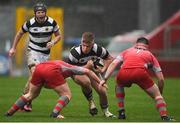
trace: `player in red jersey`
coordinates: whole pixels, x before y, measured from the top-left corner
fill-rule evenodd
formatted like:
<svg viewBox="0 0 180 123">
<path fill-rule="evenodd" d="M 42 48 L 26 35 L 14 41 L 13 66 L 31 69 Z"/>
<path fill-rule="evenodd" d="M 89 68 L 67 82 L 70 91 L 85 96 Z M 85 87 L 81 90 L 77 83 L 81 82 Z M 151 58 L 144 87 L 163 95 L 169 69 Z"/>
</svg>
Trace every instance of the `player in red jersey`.
<svg viewBox="0 0 180 123">
<path fill-rule="evenodd" d="M 168 116 L 166 106 L 166 104 L 162 96 L 164 83 L 164 79 L 163 74 L 161 70 L 161 68 L 157 60 L 153 54 L 148 50 L 148 46 L 149 42 L 147 38 L 141 37 L 142 38 L 138 38 L 136 44 L 132 47 L 120 53 L 110 65 L 108 68 L 106 73 L 104 77 L 106 81 L 110 76 L 118 64 L 122 64 L 117 74 L 116 79 L 117 84 L 116 85 L 116 96 L 118 100 L 119 114 L 119 119 L 124 119 L 126 118 L 125 114 L 124 103 L 125 92 L 124 91 L 124 87 L 130 87 L 133 83 L 138 85 L 139 86 L 151 97 L 155 100 L 157 110 L 158 110 L 163 121 L 174 121 L 174 119 Z M 148 72 L 150 68 L 155 74 L 158 80 L 158 86 L 154 83 L 150 76 Z M 105 83 L 101 83 L 102 85 Z"/>
<path fill-rule="evenodd" d="M 50 116 L 54 118 L 65 118 L 60 113 L 61 110 L 67 105 L 71 98 L 71 93 L 67 83 L 65 80 L 65 78 L 66 78 L 73 75 L 80 75 L 85 74 L 91 78 L 92 79 L 99 83 L 105 80 L 100 80 L 96 75 L 95 73 L 88 69 L 82 67 L 71 65 L 62 61 L 58 60 L 56 61 L 50 61 L 38 64 L 37 66 L 36 64 L 35 70 L 33 74 L 32 78 L 30 82 L 30 88 L 28 93 L 21 96 L 19 98 L 5 114 L 5 116 L 12 116 L 16 111 L 24 106 L 27 102 L 31 101 L 37 97 L 40 93 L 41 89 L 43 86 L 47 88 L 49 88 L 55 90 L 60 97 Z"/>
</svg>

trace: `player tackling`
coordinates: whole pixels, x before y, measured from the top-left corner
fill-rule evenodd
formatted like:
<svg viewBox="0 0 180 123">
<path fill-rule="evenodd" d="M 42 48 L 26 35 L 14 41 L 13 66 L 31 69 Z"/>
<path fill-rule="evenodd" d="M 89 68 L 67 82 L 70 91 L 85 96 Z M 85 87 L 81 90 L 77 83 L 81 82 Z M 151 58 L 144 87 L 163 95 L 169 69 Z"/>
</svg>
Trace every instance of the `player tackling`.
<svg viewBox="0 0 180 123">
<path fill-rule="evenodd" d="M 58 60 L 56 61 L 50 61 L 38 64 L 37 66 L 36 64 L 35 70 L 30 81 L 29 91 L 28 93 L 21 96 L 19 98 L 11 107 L 5 114 L 5 116 L 11 116 L 19 109 L 23 107 L 30 101 L 31 101 L 37 97 L 40 93 L 42 87 L 44 86 L 44 87 L 53 89 L 59 96 L 59 97 L 58 101 L 53 110 L 50 116 L 54 118 L 63 118 L 65 117 L 61 114 L 60 113 L 63 108 L 67 105 L 71 98 L 71 93 L 68 85 L 64 78 L 66 78 L 73 75 L 81 75 L 85 74 L 86 75 L 90 78 L 99 83 L 103 83 L 104 81 L 105 80 L 100 80 L 96 75 L 95 73 L 88 69 L 82 67 L 71 65 L 62 61 Z"/>
<path fill-rule="evenodd" d="M 118 64 L 121 64 L 121 67 L 120 67 L 116 77 L 116 96 L 118 100 L 119 115 L 118 119 L 124 119 L 126 118 L 125 114 L 124 101 L 125 96 L 124 87 L 130 87 L 133 83 L 136 84 L 142 88 L 155 102 L 157 110 L 158 110 L 162 120 L 165 121 L 174 121 L 176 120 L 168 116 L 167 107 L 166 109 L 166 104 L 162 95 L 163 92 L 164 80 L 163 74 L 160 66 L 156 58 L 155 57 L 148 49 L 149 42 L 147 38 L 142 37 L 137 39 L 136 43 L 133 47 L 126 50 L 120 53 L 113 61 L 108 68 L 105 75 L 105 80 L 107 80 L 110 76 Z M 154 83 L 150 76 L 147 69 L 151 69 L 155 74 L 158 80 L 158 86 Z"/>
</svg>

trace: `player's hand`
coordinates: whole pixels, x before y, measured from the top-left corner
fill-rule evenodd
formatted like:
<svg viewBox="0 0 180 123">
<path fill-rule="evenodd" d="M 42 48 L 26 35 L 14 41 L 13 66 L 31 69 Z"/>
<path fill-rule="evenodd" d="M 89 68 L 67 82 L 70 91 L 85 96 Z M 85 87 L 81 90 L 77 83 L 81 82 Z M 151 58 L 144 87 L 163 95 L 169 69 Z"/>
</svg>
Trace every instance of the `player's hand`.
<svg viewBox="0 0 180 123">
<path fill-rule="evenodd" d="M 102 68 L 98 66 L 92 70 L 96 73 L 103 73 Z"/>
<path fill-rule="evenodd" d="M 16 53 L 16 49 L 12 48 L 8 51 L 10 52 L 7 54 L 11 57 Z"/>
<path fill-rule="evenodd" d="M 99 84 L 100 89 L 102 87 L 106 87 L 104 88 L 108 89 L 108 87 L 105 80 L 101 80 L 101 82 Z"/>
<path fill-rule="evenodd" d="M 102 86 L 106 83 L 105 80 L 100 80 L 102 81 L 98 84 L 101 86 Z"/>
<path fill-rule="evenodd" d="M 85 67 L 92 70 L 93 66 L 93 61 L 91 60 L 89 60 L 85 66 L 87 66 Z"/>
<path fill-rule="evenodd" d="M 52 48 L 50 47 L 54 46 L 54 41 L 51 41 L 47 43 L 46 48 Z"/>
</svg>

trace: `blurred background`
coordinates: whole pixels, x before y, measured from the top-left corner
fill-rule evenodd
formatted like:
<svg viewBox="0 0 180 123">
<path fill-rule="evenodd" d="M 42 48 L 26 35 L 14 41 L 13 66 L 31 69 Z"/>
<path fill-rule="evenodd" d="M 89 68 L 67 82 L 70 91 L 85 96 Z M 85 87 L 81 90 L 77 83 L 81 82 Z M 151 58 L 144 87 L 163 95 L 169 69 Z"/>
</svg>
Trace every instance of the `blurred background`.
<svg viewBox="0 0 180 123">
<path fill-rule="evenodd" d="M 7 53 L 11 46 L 14 37 L 17 31 L 26 20 L 33 16 L 33 10 L 32 12 L 33 5 L 37 2 L 44 2 L 48 7 L 48 11 L 47 15 L 55 19 L 58 23 L 61 29 L 62 39 L 52 50 L 51 55 L 51 59 L 66 59 L 70 48 L 75 45 L 79 44 L 82 33 L 86 31 L 90 31 L 94 33 L 96 38 L 95 42 L 107 48 L 112 55 L 115 56 L 121 51 L 133 45 L 133 42 L 140 36 L 146 36 L 150 41 L 150 49 L 158 58 L 165 74 L 165 76 L 172 77 L 180 77 L 180 73 L 177 69 L 180 65 L 180 11 L 179 13 L 180 5 L 180 0 L 40 0 L 36 1 L 36 0 L 4 0 L 0 2 L 0 21 L 1 25 L 0 30 L 0 76 L 7 75 L 19 76 L 28 74 L 28 70 L 26 64 L 26 58 L 25 53 L 27 37 L 23 37 L 17 48 L 16 56 L 12 58 L 8 58 Z"/>
</svg>

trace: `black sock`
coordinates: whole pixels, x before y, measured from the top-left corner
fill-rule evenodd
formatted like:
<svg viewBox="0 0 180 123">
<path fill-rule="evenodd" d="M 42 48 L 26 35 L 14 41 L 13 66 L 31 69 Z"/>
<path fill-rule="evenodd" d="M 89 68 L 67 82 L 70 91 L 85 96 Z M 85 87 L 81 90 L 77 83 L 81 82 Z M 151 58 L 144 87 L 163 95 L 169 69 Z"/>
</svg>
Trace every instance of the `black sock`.
<svg viewBox="0 0 180 123">
<path fill-rule="evenodd" d="M 82 87 L 82 91 L 84 95 L 88 101 L 93 99 L 92 92 L 92 90 L 89 90 L 91 91 L 87 93 Z"/>
<path fill-rule="evenodd" d="M 100 104 L 101 108 L 101 109 L 105 109 L 108 108 L 108 104 Z"/>
</svg>

